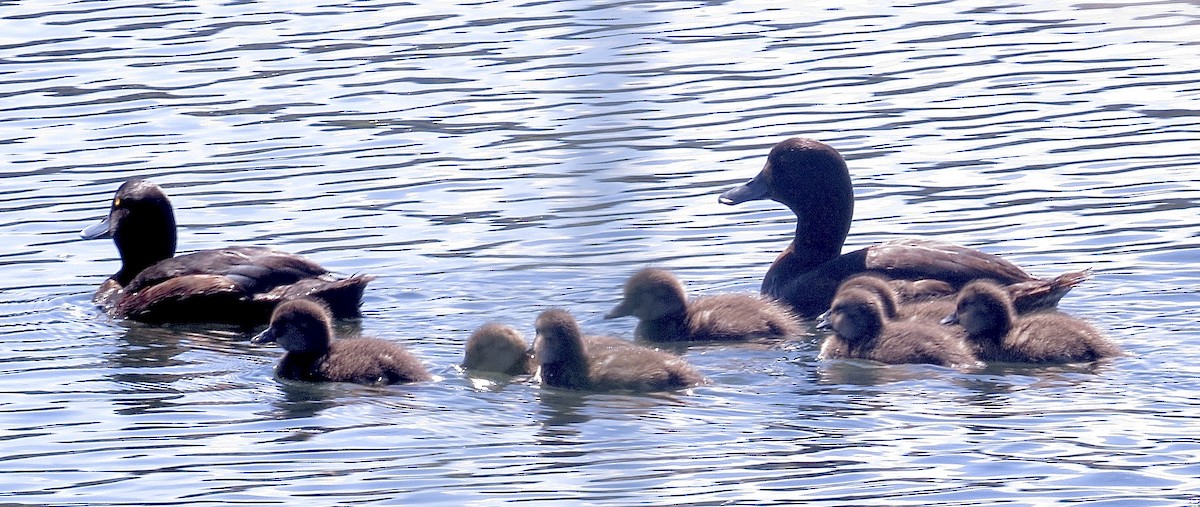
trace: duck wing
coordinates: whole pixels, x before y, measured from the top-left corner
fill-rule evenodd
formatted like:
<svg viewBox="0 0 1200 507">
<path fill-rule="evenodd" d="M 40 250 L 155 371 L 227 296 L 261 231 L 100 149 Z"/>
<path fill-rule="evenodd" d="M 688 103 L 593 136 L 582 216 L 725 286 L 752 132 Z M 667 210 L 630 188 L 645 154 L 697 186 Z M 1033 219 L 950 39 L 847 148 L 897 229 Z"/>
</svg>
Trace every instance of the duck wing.
<svg viewBox="0 0 1200 507">
<path fill-rule="evenodd" d="M 229 247 L 218 249 L 204 250 L 163 260 L 143 270 L 124 289 L 126 293 L 137 292 L 175 278 L 193 275 L 217 275 L 226 277 L 245 293 L 250 294 L 269 291 L 279 286 L 291 284 L 303 279 L 323 276 L 329 272 L 315 262 L 298 255 L 263 247 Z"/>
</svg>

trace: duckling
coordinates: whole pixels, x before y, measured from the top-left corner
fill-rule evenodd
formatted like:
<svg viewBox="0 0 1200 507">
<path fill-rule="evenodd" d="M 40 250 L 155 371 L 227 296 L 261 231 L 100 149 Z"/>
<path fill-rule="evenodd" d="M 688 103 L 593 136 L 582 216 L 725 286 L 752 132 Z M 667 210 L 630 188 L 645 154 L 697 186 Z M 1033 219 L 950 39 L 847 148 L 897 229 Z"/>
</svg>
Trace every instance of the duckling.
<svg viewBox="0 0 1200 507">
<path fill-rule="evenodd" d="M 308 381 L 349 382 L 363 384 L 389 384 L 425 381 L 432 378 L 420 361 L 410 352 L 397 343 L 373 338 L 334 339 L 331 317 L 328 309 L 319 302 L 307 299 L 295 299 L 280 304 L 274 309 L 268 329 L 250 339 L 253 344 L 277 343 L 287 351 L 276 368 L 276 374 L 282 379 Z"/>
<path fill-rule="evenodd" d="M 634 333 L 642 339 L 659 342 L 674 341 L 740 341 L 756 338 L 773 338 L 797 334 L 800 330 L 798 319 L 790 310 L 770 299 L 755 294 L 722 294 L 703 297 L 688 301 L 682 285 L 672 273 L 661 269 L 645 268 L 630 276 L 624 287 L 624 300 L 606 315 L 605 319 L 634 316 L 640 319 Z"/>
<path fill-rule="evenodd" d="M 911 320 L 888 320 L 885 315 L 886 307 L 878 295 L 865 289 L 849 288 L 839 292 L 830 309 L 827 321 L 821 325 L 831 328 L 835 333 L 823 342 L 820 355 L 821 359 L 850 358 L 867 359 L 889 364 L 926 363 L 959 368 L 970 368 L 978 366 L 978 361 L 961 340 L 955 339 L 938 326 Z"/>
<path fill-rule="evenodd" d="M 613 337 L 584 337 L 575 319 L 563 309 L 550 309 L 541 313 L 536 320 L 535 351 L 540 368 L 541 381 L 548 386 L 570 389 L 593 391 L 628 391 L 645 392 L 675 390 L 695 386 L 703 381 L 703 376 L 682 358 L 662 351 L 639 346 Z"/>
<path fill-rule="evenodd" d="M 532 351 L 518 331 L 509 326 L 497 323 L 487 323 L 476 330 L 470 337 L 467 343 L 464 359 L 461 365 L 464 369 L 471 370 L 503 373 L 509 375 L 531 375 L 535 369 Z"/>
<path fill-rule="evenodd" d="M 953 300 L 946 298 L 933 298 L 929 296 L 943 289 L 939 286 L 945 282 L 933 280 L 912 281 L 904 280 L 889 280 L 880 275 L 869 273 L 849 277 L 840 285 L 837 294 L 850 288 L 864 289 L 876 295 L 883 305 L 883 315 L 888 320 L 914 320 L 934 324 L 938 324 L 953 307 Z M 935 288 L 931 291 L 922 289 L 922 285 Z M 921 282 L 931 282 L 926 285 Z"/>
<path fill-rule="evenodd" d="M 185 322 L 204 321 L 249 324 L 265 323 L 278 302 L 305 297 L 320 300 L 339 318 L 359 316 L 361 298 L 367 284 L 374 277 L 359 275 L 338 279 L 320 265 L 302 256 L 262 247 L 233 246 L 176 256 L 176 224 L 172 204 L 160 187 L 148 181 L 133 178 L 121 185 L 112 201 L 109 214 L 104 220 L 83 230 L 81 234 L 85 239 L 112 238 L 120 254 L 122 264 L 120 270 L 106 280 L 92 299 L 114 318 L 126 318 L 148 322 Z"/>
<path fill-rule="evenodd" d="M 1033 363 L 1058 363 L 1089 362 L 1122 354 L 1120 347 L 1110 341 L 1098 330 L 1086 322 L 1061 312 L 1051 311 L 1019 315 L 1008 292 L 991 281 L 981 280 L 966 284 L 957 295 L 955 311 L 943 321 L 948 324 L 957 323 L 965 329 L 968 336 L 968 344 L 980 358 L 987 361 Z"/>
</svg>

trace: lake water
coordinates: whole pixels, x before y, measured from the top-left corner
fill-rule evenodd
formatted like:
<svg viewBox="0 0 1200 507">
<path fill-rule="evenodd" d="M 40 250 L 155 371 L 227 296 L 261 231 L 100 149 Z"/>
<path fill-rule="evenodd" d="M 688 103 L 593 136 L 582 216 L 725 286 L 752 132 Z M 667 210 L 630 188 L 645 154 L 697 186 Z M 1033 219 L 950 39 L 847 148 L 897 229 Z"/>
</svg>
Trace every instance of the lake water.
<svg viewBox="0 0 1200 507">
<path fill-rule="evenodd" d="M 772 1 L 116 2 L 0 2 L 0 353 L 0 504 L 19 505 L 445 504 L 732 505 L 1196 505 L 1200 500 L 1200 57 L 1200 5 L 1196 2 L 848 2 L 838 7 Z M 761 276 L 792 233 L 792 215 L 775 202 L 718 205 L 717 194 L 755 175 L 773 143 L 798 134 L 839 148 L 850 164 L 858 198 L 848 249 L 896 237 L 935 237 L 1004 255 L 1041 277 L 1091 267 L 1095 277 L 1066 296 L 1060 307 L 1105 329 L 1131 355 L 1092 367 L 995 368 L 972 374 L 931 367 L 816 361 L 819 332 L 784 342 L 678 348 L 711 382 L 688 392 L 647 395 L 581 394 L 464 376 L 456 367 L 469 331 L 492 319 L 531 333 L 535 314 L 551 305 L 569 308 L 588 331 L 630 337 L 633 320 L 602 320 L 627 276 L 645 265 L 671 268 L 694 294 L 757 290 Z M 266 245 L 307 255 L 337 272 L 378 275 L 365 294 L 363 319 L 342 329 L 405 343 L 440 377 L 436 382 L 386 387 L 286 384 L 271 376 L 280 349 L 251 346 L 241 330 L 207 326 L 150 326 L 111 320 L 90 305 L 91 292 L 119 266 L 111 241 L 80 241 L 78 231 L 102 217 L 117 186 L 130 176 L 152 179 L 173 196 L 183 252 L 232 244 Z"/>
</svg>

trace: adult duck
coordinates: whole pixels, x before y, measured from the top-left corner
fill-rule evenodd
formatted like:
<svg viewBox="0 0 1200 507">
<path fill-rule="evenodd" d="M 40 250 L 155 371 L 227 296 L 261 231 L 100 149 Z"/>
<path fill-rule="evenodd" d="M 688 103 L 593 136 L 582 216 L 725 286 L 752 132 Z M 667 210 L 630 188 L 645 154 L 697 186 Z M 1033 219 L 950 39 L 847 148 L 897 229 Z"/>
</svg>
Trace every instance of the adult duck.
<svg viewBox="0 0 1200 507">
<path fill-rule="evenodd" d="M 120 254 L 121 269 L 105 281 L 94 295 L 93 301 L 112 316 L 150 322 L 176 322 L 199 321 L 256 324 L 266 322 L 277 303 L 303 297 L 313 298 L 328 306 L 337 318 L 358 316 L 361 298 L 366 285 L 374 277 L 358 275 L 339 280 L 320 265 L 304 257 L 267 248 L 238 246 L 207 250 L 176 256 L 176 224 L 172 205 L 162 189 L 149 181 L 134 179 L 121 184 L 112 201 L 109 214 L 104 220 L 83 230 L 81 234 L 85 239 L 112 238 Z"/>
<path fill-rule="evenodd" d="M 810 319 L 828 309 L 842 279 L 864 272 L 877 272 L 893 279 L 931 279 L 945 281 L 956 289 L 975 279 L 989 279 L 1008 286 L 1019 309 L 1050 308 L 1072 287 L 1087 278 L 1087 271 L 1068 273 L 1049 280 L 1034 277 L 1019 267 L 997 256 L 961 246 L 931 240 L 905 239 L 886 242 L 843 254 L 842 250 L 852 221 L 854 197 L 849 171 L 843 158 L 834 148 L 815 140 L 797 137 L 780 142 L 771 150 L 762 171 L 749 182 L 720 194 L 719 202 L 730 205 L 768 198 L 788 206 L 798 218 L 794 240 L 775 260 L 764 277 L 760 292 L 791 305 L 796 312 Z"/>
</svg>

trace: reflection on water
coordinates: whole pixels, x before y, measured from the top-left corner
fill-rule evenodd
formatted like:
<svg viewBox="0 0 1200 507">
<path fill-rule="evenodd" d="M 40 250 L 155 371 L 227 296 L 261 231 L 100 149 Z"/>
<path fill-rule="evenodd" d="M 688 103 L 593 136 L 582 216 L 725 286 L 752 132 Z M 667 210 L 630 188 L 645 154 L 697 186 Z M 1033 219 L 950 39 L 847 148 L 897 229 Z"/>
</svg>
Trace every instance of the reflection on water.
<svg viewBox="0 0 1200 507">
<path fill-rule="evenodd" d="M 0 499 L 26 504 L 119 503 L 407 503 L 768 504 L 1044 504 L 1054 501 L 1184 505 L 1200 497 L 1199 442 L 1187 428 L 1200 412 L 1200 364 L 1190 344 L 1196 335 L 1200 182 L 1194 2 L 1001 4 L 978 1 L 816 7 L 763 2 L 499 2 L 480 4 L 366 2 L 264 4 L 8 3 L 0 11 L 0 174 L 0 277 L 0 439 Z M 1062 307 L 1108 331 L 1131 355 L 1097 365 L 1048 367 L 995 365 L 982 372 L 816 360 L 819 331 L 789 342 L 674 347 L 711 380 L 690 392 L 641 396 L 543 390 L 527 380 L 469 376 L 457 369 L 469 331 L 496 319 L 530 334 L 536 313 L 553 305 L 569 308 L 588 332 L 631 336 L 633 322 L 602 320 L 629 275 L 646 264 L 673 269 L 693 294 L 754 290 L 793 230 L 791 213 L 774 203 L 722 207 L 715 195 L 755 175 L 773 143 L 795 134 L 821 139 L 846 155 L 856 187 L 856 215 L 847 249 L 897 237 L 930 236 L 1002 254 L 1040 276 L 1092 267 L 1096 276 L 1063 299 Z M 119 266 L 112 243 L 79 241 L 77 231 L 103 216 L 116 186 L 129 177 L 152 178 L 173 198 L 183 252 L 232 244 L 263 245 L 301 253 L 342 274 L 376 274 L 364 298 L 364 318 L 338 330 L 404 342 L 440 379 L 430 383 L 380 387 L 296 384 L 271 377 L 281 350 L 249 345 L 249 329 L 116 323 L 91 307 L 90 293 Z"/>
</svg>

